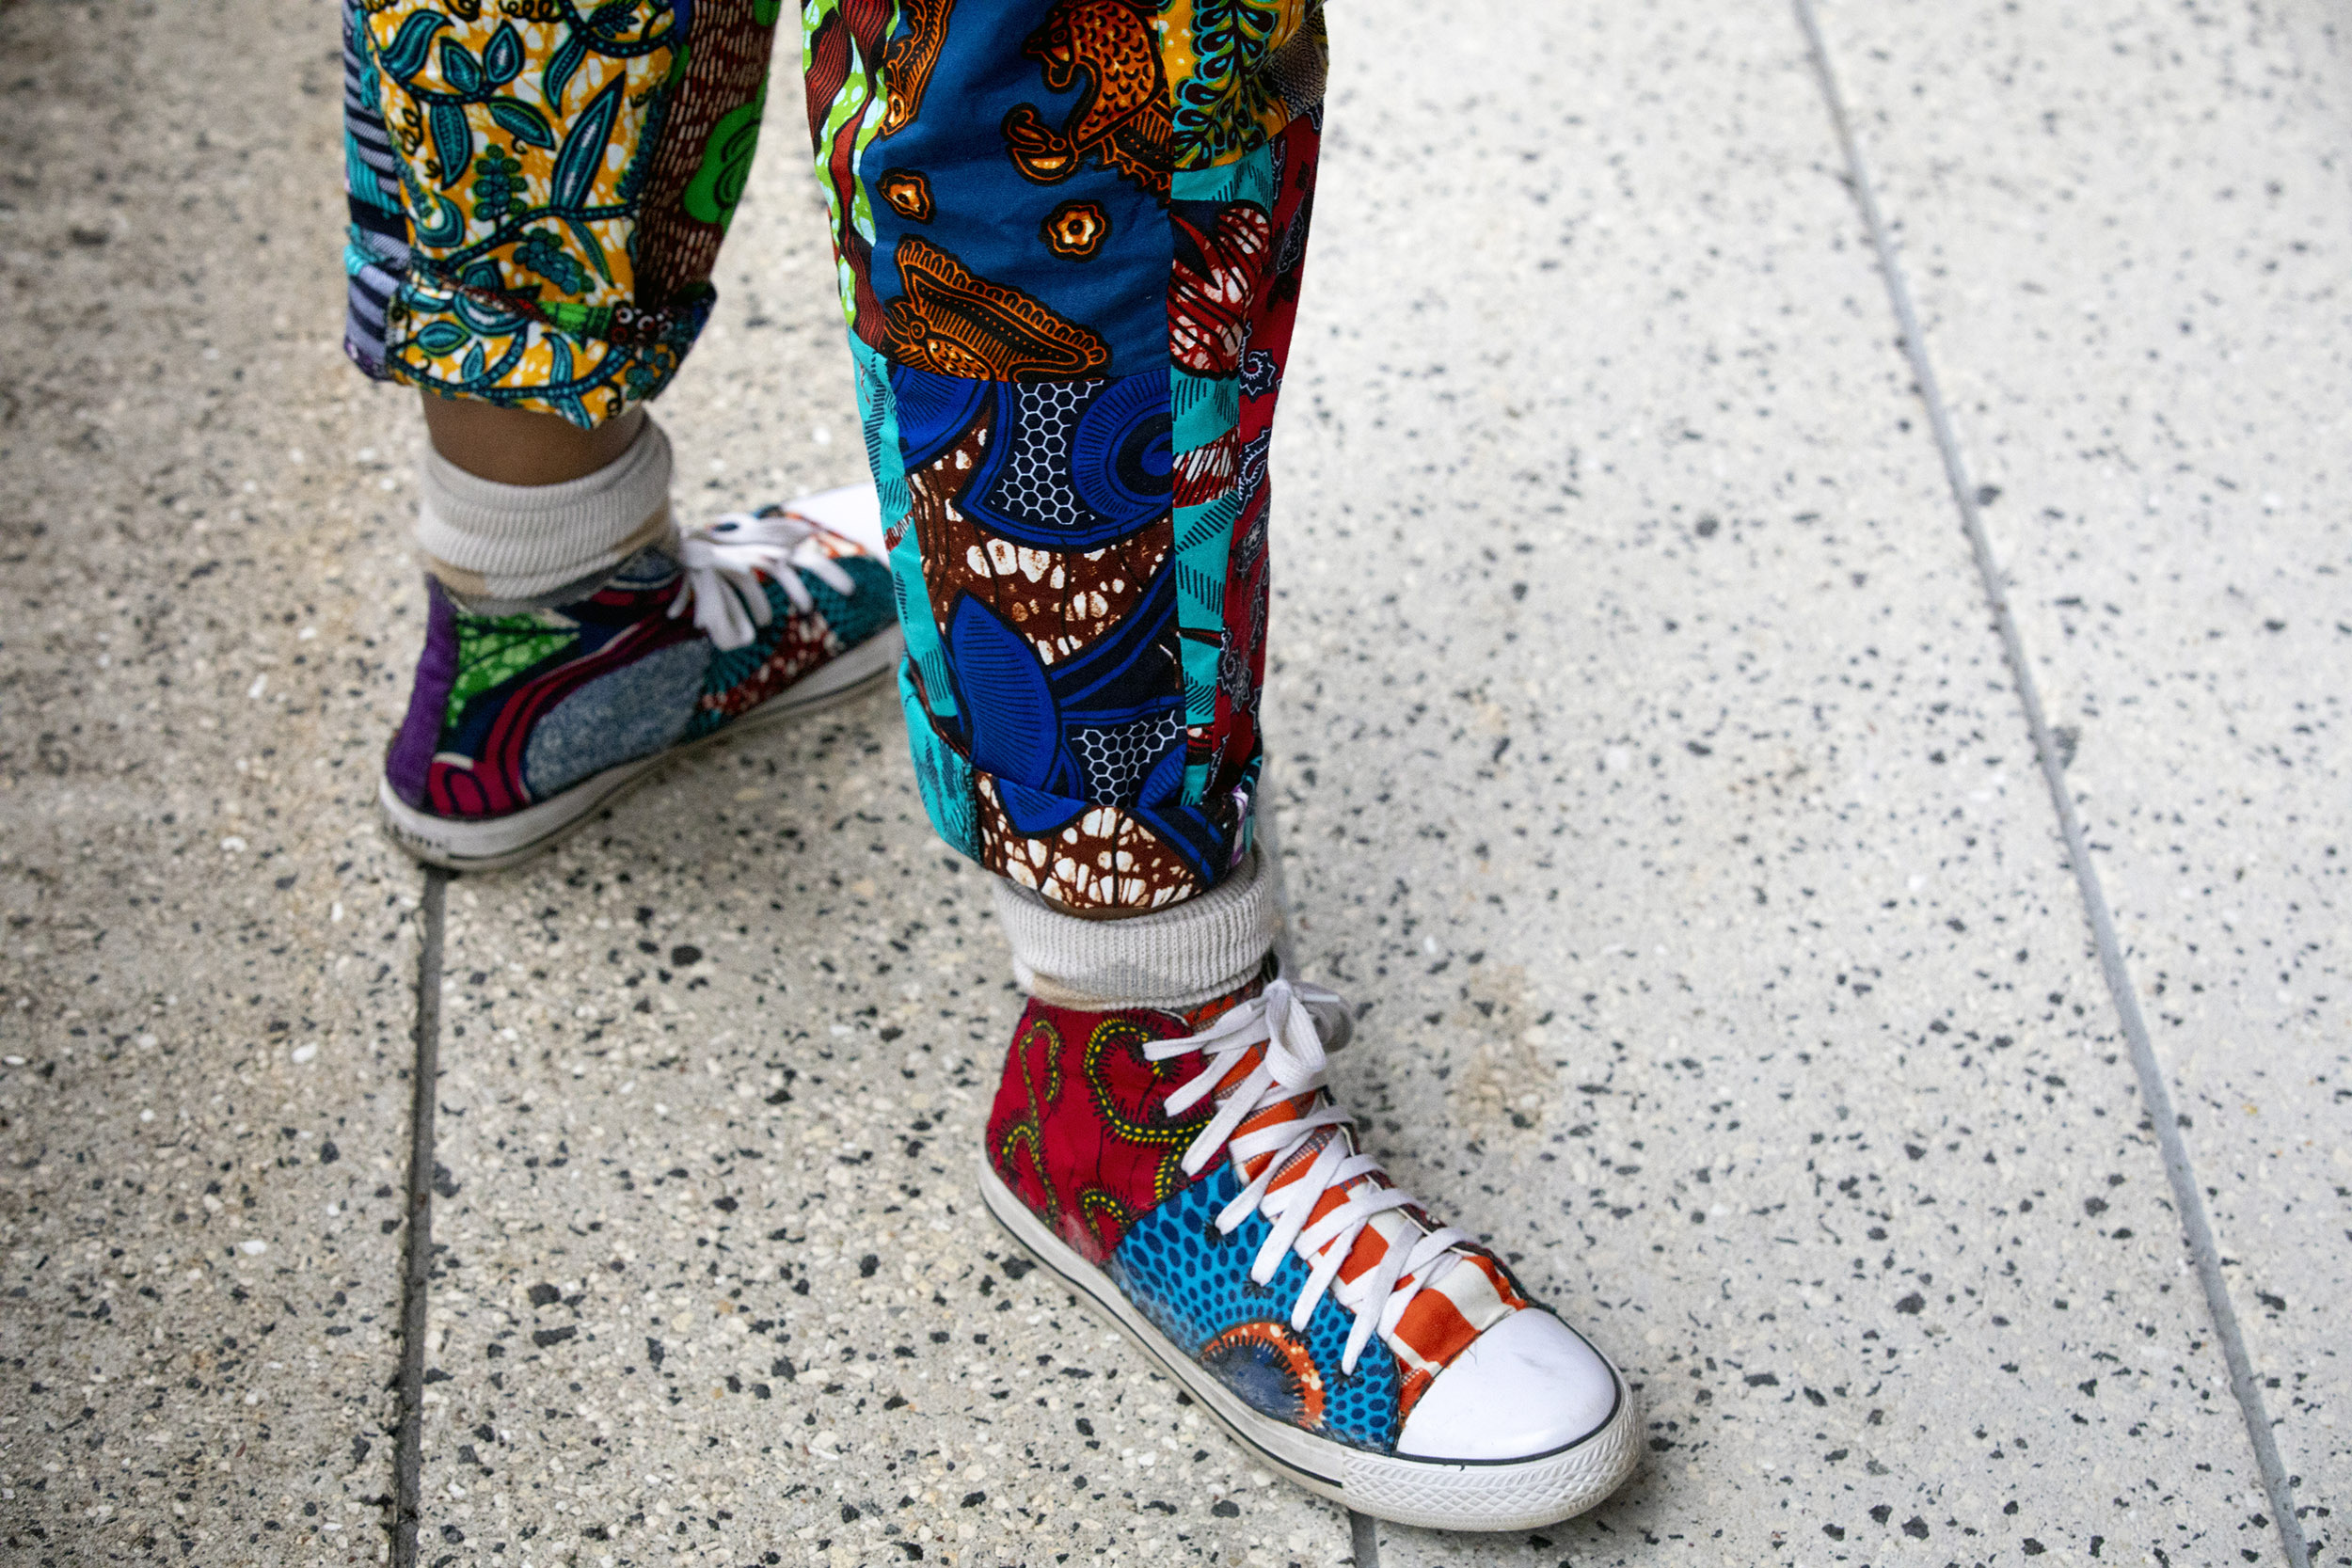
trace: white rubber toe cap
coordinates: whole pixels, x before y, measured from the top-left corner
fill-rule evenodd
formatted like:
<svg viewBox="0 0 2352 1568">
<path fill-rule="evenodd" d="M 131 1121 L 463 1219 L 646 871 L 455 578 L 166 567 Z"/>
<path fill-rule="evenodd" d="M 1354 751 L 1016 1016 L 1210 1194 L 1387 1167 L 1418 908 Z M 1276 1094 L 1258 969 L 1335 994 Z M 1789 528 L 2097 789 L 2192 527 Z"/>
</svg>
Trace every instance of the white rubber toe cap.
<svg viewBox="0 0 2352 1568">
<path fill-rule="evenodd" d="M 1608 1422 L 1620 1398 L 1617 1378 L 1610 1364 L 1580 1336 L 1547 1310 L 1518 1310 L 1484 1332 L 1437 1376 L 1411 1411 L 1398 1437 L 1397 1452 L 1416 1458 L 1468 1461 L 1504 1461 L 1549 1453 L 1588 1435 Z"/>
</svg>

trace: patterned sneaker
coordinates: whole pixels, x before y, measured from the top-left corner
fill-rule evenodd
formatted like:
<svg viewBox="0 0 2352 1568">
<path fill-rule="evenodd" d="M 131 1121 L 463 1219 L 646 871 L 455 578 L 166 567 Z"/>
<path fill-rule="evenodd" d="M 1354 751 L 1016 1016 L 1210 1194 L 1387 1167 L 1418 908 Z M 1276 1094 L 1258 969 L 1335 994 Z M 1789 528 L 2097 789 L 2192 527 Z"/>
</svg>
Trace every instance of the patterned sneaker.
<svg viewBox="0 0 2352 1568">
<path fill-rule="evenodd" d="M 1096 1304 L 1263 1462 L 1348 1508 L 1399 1523 L 1450 1529 L 1514 1530 L 1558 1521 L 1598 1503 L 1635 1468 L 1636 1402 L 1612 1364 L 1550 1312 L 1528 1302 L 1503 1263 L 1458 1231 L 1437 1226 L 1355 1146 L 1348 1117 L 1325 1091 L 1326 1042 L 1343 1043 L 1349 1014 L 1333 994 L 1279 979 L 1182 1016 L 1155 1011 L 1075 1012 L 1032 1001 L 1018 1030 L 991 1117 L 980 1186 L 991 1212 L 1023 1246 Z"/>
<path fill-rule="evenodd" d="M 895 667 L 901 646 L 873 490 L 851 486 L 686 531 L 674 551 L 642 550 L 593 594 L 560 607 L 479 615 L 458 606 L 437 581 L 428 581 L 429 625 L 405 721 L 389 745 L 378 800 L 390 836 L 417 859 L 453 869 L 495 870 L 546 848 L 661 764 L 716 736 L 808 712 L 880 679 Z"/>
</svg>

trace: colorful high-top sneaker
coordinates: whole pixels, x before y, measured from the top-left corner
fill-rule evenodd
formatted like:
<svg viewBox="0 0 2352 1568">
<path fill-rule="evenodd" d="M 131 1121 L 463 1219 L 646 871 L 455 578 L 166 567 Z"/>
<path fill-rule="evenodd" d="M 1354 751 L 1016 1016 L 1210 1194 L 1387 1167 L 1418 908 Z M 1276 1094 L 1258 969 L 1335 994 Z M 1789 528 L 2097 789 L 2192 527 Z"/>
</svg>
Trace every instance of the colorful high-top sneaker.
<svg viewBox="0 0 2352 1568">
<path fill-rule="evenodd" d="M 1636 1402 L 1611 1363 L 1549 1310 L 1530 1303 L 1503 1262 L 1456 1230 L 1438 1226 L 1355 1145 L 1349 1119 L 1325 1090 L 1326 1045 L 1343 1042 L 1350 1015 L 1333 994 L 1279 979 L 1183 1016 L 1155 1011 L 1076 1012 L 1032 1001 L 1020 1023 L 992 1114 L 980 1178 L 984 1201 L 1014 1239 L 1108 1315 L 1263 1462 L 1321 1495 L 1375 1517 L 1437 1528 L 1498 1530 L 1543 1526 L 1594 1506 L 1629 1477 L 1635 1465 Z"/>
<path fill-rule="evenodd" d="M 418 859 L 455 869 L 497 869 L 547 847 L 663 762 L 716 736 L 807 712 L 885 676 L 902 649 L 872 488 L 851 486 L 683 531 L 673 548 L 642 550 L 593 594 L 557 607 L 477 614 L 429 579 L 429 622 L 405 721 L 389 745 L 378 799 L 390 836 Z"/>
</svg>

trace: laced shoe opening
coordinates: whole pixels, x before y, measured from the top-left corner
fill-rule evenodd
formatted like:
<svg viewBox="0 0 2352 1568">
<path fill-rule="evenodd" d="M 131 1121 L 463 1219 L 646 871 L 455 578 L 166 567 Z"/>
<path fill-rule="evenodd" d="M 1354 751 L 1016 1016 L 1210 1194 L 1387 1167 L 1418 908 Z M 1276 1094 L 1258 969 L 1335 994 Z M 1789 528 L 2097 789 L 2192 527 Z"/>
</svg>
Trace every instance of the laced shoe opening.
<svg viewBox="0 0 2352 1568">
<path fill-rule="evenodd" d="M 1327 1086 L 1328 1051 L 1346 1037 L 1348 1013 L 1337 993 L 1278 978 L 1259 995 L 1237 1003 L 1198 1034 L 1148 1044 L 1144 1054 L 1154 1063 L 1198 1053 L 1202 1070 L 1166 1096 L 1166 1112 L 1176 1117 L 1209 1101 L 1217 1110 L 1182 1156 L 1184 1173 L 1194 1178 L 1225 1152 L 1247 1184 L 1205 1227 L 1220 1246 L 1253 1212 L 1272 1225 L 1248 1271 L 1249 1286 L 1263 1291 L 1290 1252 L 1309 1263 L 1310 1275 L 1291 1308 L 1291 1326 L 1302 1331 L 1326 1293 L 1356 1315 L 1340 1367 L 1351 1374 L 1374 1336 L 1388 1340 L 1418 1295 L 1467 1263 L 1468 1234 L 1429 1222 L 1415 1199 L 1393 1182 L 1376 1158 L 1357 1148 L 1353 1118 L 1333 1101 Z"/>
<path fill-rule="evenodd" d="M 749 645 L 774 616 L 761 578 L 775 581 L 798 612 L 811 612 L 815 599 L 800 574 L 806 573 L 845 596 L 856 593 L 856 584 L 827 542 L 834 537 L 813 521 L 777 508 L 757 513 L 729 513 L 712 522 L 680 530 L 675 546 L 684 571 L 681 587 L 668 612 L 673 619 L 688 613 L 715 646 L 725 651 Z"/>
</svg>

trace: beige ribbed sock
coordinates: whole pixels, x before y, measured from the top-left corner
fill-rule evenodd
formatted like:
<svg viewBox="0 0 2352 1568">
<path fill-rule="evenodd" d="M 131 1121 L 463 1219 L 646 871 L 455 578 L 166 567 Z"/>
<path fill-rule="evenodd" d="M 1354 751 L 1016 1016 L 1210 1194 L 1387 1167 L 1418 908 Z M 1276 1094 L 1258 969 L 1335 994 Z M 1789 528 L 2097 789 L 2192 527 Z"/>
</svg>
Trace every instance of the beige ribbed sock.
<svg viewBox="0 0 2352 1568">
<path fill-rule="evenodd" d="M 416 541 L 428 571 L 462 598 L 505 605 L 560 603 L 595 589 L 638 550 L 670 538 L 671 450 L 664 433 L 649 418 L 632 444 L 605 467 L 577 480 L 543 486 L 510 485 L 477 478 L 428 449 L 421 467 Z"/>
<path fill-rule="evenodd" d="M 1053 1005 L 1090 1010 L 1139 1007 L 1182 1009 L 1229 994 L 1256 976 L 1273 944 L 1277 920 L 1272 880 L 1255 848 L 1223 881 L 1204 895 L 1152 913 L 1116 920 L 1085 919 L 1057 911 L 1034 893 L 999 879 L 993 885 L 999 921 L 1012 949 L 1016 979 L 1034 997 Z"/>
</svg>

